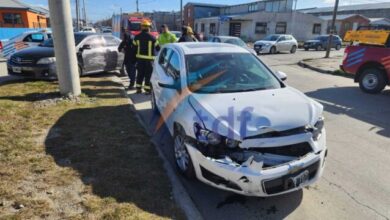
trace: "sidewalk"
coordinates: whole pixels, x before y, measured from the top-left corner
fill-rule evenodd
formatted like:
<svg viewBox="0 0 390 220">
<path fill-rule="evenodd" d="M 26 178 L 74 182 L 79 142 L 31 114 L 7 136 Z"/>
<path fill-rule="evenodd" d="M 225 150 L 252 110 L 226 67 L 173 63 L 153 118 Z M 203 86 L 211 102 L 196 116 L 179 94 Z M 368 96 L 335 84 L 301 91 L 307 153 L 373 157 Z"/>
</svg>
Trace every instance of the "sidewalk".
<svg viewBox="0 0 390 220">
<path fill-rule="evenodd" d="M 333 74 L 336 72 L 340 71 L 340 66 L 342 62 L 342 57 L 340 56 L 336 56 L 334 57 L 326 58 L 306 59 L 299 62 L 298 65 L 302 66 L 302 67 L 311 69 L 318 72 L 324 73 Z"/>
</svg>

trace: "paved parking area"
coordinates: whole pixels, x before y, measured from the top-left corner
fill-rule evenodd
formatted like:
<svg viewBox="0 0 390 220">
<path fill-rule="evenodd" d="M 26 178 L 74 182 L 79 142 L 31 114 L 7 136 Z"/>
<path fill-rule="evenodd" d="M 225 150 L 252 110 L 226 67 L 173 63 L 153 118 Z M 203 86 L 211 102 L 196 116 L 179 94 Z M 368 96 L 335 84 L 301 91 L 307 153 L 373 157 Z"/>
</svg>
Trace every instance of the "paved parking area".
<svg viewBox="0 0 390 220">
<path fill-rule="evenodd" d="M 295 63 L 304 58 L 324 56 L 325 52 L 309 51 L 299 51 L 295 54 L 263 55 L 259 57 L 273 69 L 283 71 L 288 74 L 288 84 L 302 91 L 323 104 L 325 108 L 326 125 L 328 136 L 328 142 L 329 154 L 323 178 L 316 184 L 311 187 L 286 195 L 269 198 L 259 198 L 245 197 L 215 189 L 197 181 L 190 181 L 180 178 L 201 213 L 205 219 L 345 219 L 390 219 L 390 167 L 388 163 L 390 159 L 390 89 L 379 95 L 368 95 L 361 92 L 351 79 L 331 75 L 321 74 L 299 67 Z M 130 94 L 140 115 L 152 131 L 157 118 L 150 109 L 149 97 L 142 95 Z M 161 129 L 153 138 L 174 166 L 172 147 L 172 141 L 166 129 Z M 341 55 L 343 51 L 337 51 Z"/>
</svg>

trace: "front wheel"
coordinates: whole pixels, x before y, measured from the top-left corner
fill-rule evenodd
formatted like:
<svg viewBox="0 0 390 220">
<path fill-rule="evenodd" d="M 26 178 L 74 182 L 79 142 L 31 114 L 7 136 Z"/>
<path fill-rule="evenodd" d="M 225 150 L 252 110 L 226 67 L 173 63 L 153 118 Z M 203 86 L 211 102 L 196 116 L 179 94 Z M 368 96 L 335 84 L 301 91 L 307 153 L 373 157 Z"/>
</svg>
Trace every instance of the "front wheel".
<svg viewBox="0 0 390 220">
<path fill-rule="evenodd" d="M 364 70 L 363 71 L 359 80 L 359 86 L 361 90 L 367 93 L 374 94 L 380 93 L 385 88 L 386 84 L 386 80 L 385 76 L 381 70 L 377 68 L 368 68 Z"/>
<path fill-rule="evenodd" d="M 316 51 L 321 51 L 322 49 L 322 47 L 323 46 L 319 45 L 316 47 Z"/>
<path fill-rule="evenodd" d="M 271 47 L 270 52 L 270 54 L 276 54 L 277 50 L 276 52 L 276 47 L 272 46 L 274 47 Z"/>
<path fill-rule="evenodd" d="M 185 133 L 182 128 L 177 128 L 174 134 L 174 154 L 176 165 L 180 173 L 184 175 L 186 177 L 190 179 L 194 179 L 196 175 L 195 176 L 195 172 L 191 158 L 189 154 L 185 145 L 186 134 Z"/>
</svg>

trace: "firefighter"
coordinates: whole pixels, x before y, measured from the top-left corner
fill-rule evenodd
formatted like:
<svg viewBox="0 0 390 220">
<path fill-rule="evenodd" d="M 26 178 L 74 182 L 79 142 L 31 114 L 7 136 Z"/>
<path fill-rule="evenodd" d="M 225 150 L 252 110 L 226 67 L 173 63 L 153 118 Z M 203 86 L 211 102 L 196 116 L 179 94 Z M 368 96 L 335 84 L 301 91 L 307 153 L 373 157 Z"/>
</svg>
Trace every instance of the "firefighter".
<svg viewBox="0 0 390 220">
<path fill-rule="evenodd" d="M 127 89 L 131 90 L 134 89 L 135 82 L 136 78 L 136 66 L 135 68 L 136 61 L 136 57 L 134 52 L 134 48 L 132 36 L 127 31 L 124 33 L 123 40 L 118 47 L 118 51 L 120 51 L 120 53 L 123 49 L 125 54 L 124 65 L 130 81 L 129 88 Z"/>
<path fill-rule="evenodd" d="M 134 37 L 133 43 L 135 47 L 136 56 L 137 60 L 137 69 L 138 73 L 137 76 L 136 85 L 137 93 L 142 93 L 142 85 L 144 81 L 144 90 L 146 95 L 151 93 L 150 81 L 151 75 L 153 71 L 153 62 L 155 54 L 155 48 L 159 50 L 158 43 L 153 35 L 149 34 L 150 30 L 151 24 L 148 20 L 144 20 L 141 22 L 141 26 L 142 32 Z"/>
</svg>

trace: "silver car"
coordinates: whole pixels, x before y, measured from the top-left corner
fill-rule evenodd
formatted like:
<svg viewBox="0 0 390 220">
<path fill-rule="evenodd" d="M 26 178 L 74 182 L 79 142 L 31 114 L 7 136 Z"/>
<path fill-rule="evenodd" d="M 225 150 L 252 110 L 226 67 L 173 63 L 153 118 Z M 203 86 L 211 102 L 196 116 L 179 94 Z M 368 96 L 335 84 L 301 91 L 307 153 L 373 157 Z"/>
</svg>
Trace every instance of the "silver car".
<svg viewBox="0 0 390 220">
<path fill-rule="evenodd" d="M 265 38 L 262 40 L 256 41 L 254 45 L 254 50 L 255 50 L 257 54 L 265 53 L 274 54 L 280 52 L 286 52 L 295 53 L 298 46 L 298 43 L 296 39 L 291 35 L 285 35 L 273 34 L 275 35 L 270 35 Z"/>
<path fill-rule="evenodd" d="M 246 49 L 251 52 L 251 53 L 256 54 L 256 53 L 253 49 L 249 48 L 247 44 L 241 39 L 237 37 L 229 36 L 214 36 L 209 39 L 209 42 L 224 43 L 232 44 Z"/>
</svg>

